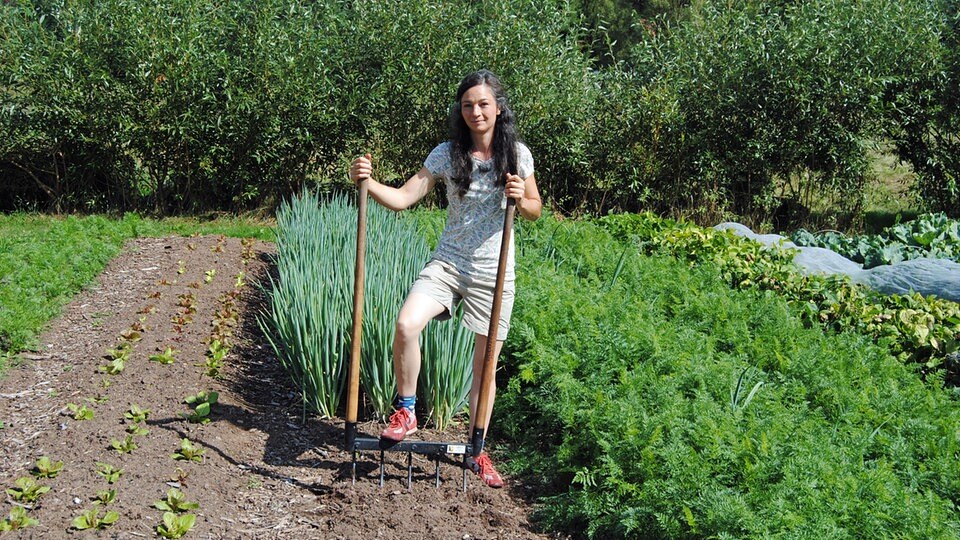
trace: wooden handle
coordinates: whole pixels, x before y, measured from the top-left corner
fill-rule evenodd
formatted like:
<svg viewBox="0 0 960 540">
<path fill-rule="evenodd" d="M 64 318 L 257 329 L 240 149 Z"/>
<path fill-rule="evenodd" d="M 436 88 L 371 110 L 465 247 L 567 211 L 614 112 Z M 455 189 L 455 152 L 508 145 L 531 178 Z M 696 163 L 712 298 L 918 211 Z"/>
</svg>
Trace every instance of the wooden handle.
<svg viewBox="0 0 960 540">
<path fill-rule="evenodd" d="M 476 410 L 476 417 L 473 421 L 472 450 L 473 457 L 479 456 L 483 446 L 485 426 L 491 414 L 492 405 L 488 398 L 491 386 L 495 380 L 496 360 L 496 349 L 508 254 L 516 207 L 516 201 L 508 197 L 504 220 L 503 231 L 490 322 L 488 329 L 482 374 Z"/>
<path fill-rule="evenodd" d="M 362 339 L 362 316 L 364 296 L 364 282 L 366 235 L 366 219 L 368 192 L 368 180 L 359 181 L 358 206 L 358 213 L 353 311 L 352 348 L 348 379 L 348 391 L 346 409 L 346 423 L 356 424 L 358 413 L 361 343 Z"/>
</svg>

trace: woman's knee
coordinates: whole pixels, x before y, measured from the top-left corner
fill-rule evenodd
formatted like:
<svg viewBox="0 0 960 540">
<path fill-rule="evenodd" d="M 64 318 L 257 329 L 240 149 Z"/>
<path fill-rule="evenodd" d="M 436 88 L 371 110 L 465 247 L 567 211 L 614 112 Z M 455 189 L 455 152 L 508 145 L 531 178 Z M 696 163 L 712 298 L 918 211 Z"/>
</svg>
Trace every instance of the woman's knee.
<svg viewBox="0 0 960 540">
<path fill-rule="evenodd" d="M 396 322 L 395 329 L 395 339 L 406 341 L 412 339 L 418 339 L 421 332 L 426 325 L 426 322 L 414 317 L 401 313 Z"/>
</svg>

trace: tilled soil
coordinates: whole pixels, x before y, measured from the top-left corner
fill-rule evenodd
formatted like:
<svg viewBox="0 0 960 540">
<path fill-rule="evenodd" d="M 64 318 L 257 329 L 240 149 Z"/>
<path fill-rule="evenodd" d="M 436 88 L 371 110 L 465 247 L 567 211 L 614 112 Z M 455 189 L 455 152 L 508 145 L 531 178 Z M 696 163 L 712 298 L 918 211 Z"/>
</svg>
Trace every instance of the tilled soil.
<svg viewBox="0 0 960 540">
<path fill-rule="evenodd" d="M 12 538 L 155 538 L 164 513 L 153 505 L 175 487 L 184 492 L 189 501 L 198 503 L 195 526 L 184 538 L 364 539 L 368 538 L 437 539 L 547 539 L 530 524 L 529 490 L 508 478 L 506 489 L 489 489 L 470 473 L 464 492 L 459 459 L 445 458 L 440 463 L 441 486 L 434 487 L 435 462 L 422 456 L 413 455 L 413 483 L 407 488 L 407 454 L 386 453 L 385 486 L 379 487 L 379 453 L 360 454 L 355 484 L 351 479 L 351 454 L 342 449 L 343 421 L 304 414 L 300 398 L 259 329 L 255 316 L 264 309 L 264 294 L 255 284 L 269 273 L 270 244 L 215 236 L 144 238 L 131 241 L 91 287 L 77 296 L 42 336 L 42 347 L 0 380 L 0 480 L 6 489 L 30 472 L 41 455 L 65 463 L 58 476 L 37 481 L 51 489 L 33 503 L 18 502 L 8 495 L 1 515 L 6 516 L 14 505 L 24 505 L 39 525 L 3 535 Z M 76 530 L 72 520 L 93 507 L 97 492 L 116 489 L 116 500 L 99 512 L 116 511 L 120 519 L 100 531 Z M 212 335 L 228 332 L 229 351 L 218 378 L 208 377 L 204 363 Z M 206 423 L 190 422 L 182 416 L 192 409 L 183 399 L 204 390 L 220 393 Z M 134 404 L 149 411 L 146 434 L 130 436 L 137 448 L 123 454 L 112 446 L 124 442 L 132 422 L 124 416 Z M 110 363 L 108 351 L 128 342 L 131 350 L 122 372 L 110 375 L 102 370 Z M 200 461 L 173 459 L 184 438 L 204 448 Z M 422 430 L 415 438 L 462 441 L 466 434 L 454 429 L 443 434 Z M 112 485 L 98 471 L 105 463 L 124 472 Z M 92 409 L 93 419 L 76 420 L 68 404 Z M 168 365 L 148 358 L 173 348 L 175 361 Z M 365 434 L 376 434 L 381 427 L 371 423 L 360 427 Z"/>
</svg>

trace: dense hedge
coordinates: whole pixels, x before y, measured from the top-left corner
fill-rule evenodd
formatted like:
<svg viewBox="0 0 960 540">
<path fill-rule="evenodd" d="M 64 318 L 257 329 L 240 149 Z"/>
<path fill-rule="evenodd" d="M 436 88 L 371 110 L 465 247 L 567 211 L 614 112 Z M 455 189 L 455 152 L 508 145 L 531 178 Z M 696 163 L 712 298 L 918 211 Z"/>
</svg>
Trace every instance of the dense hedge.
<svg viewBox="0 0 960 540">
<path fill-rule="evenodd" d="M 346 161 L 364 150 L 373 152 L 383 179 L 399 181 L 418 168 L 427 151 L 446 136 L 445 118 L 456 83 L 467 72 L 484 66 L 499 72 L 509 87 L 523 134 L 533 150 L 544 194 L 562 211 L 655 210 L 698 214 L 708 221 L 729 213 L 767 220 L 785 197 L 808 207 L 825 200 L 831 208 L 857 213 L 866 183 L 865 146 L 869 140 L 893 139 L 900 155 L 915 166 L 924 203 L 953 215 L 957 212 L 957 82 L 957 0 L 818 0 L 811 2 L 729 2 L 659 3 L 672 20 L 643 18 L 659 8 L 628 9 L 623 2 L 397 0 L 389 3 L 291 0 L 240 1 L 162 0 L 148 6 L 128 0 L 16 0 L 0 5 L 0 132 L 0 206 L 40 205 L 70 209 L 115 207 L 180 211 L 269 207 L 306 184 L 343 182 Z M 606 17 L 621 25 L 637 16 L 632 27 L 603 31 Z"/>
<path fill-rule="evenodd" d="M 231 1 L 214 4 L 199 0 L 166 0 L 148 5 L 128 0 L 89 1 L 77 0 L 36 7 L 26 0 L 0 8 L 0 33 L 7 43 L 0 49 L 2 116 L 0 120 L 0 164 L 13 183 L 5 185 L 4 196 L 46 200 L 63 207 L 100 206 L 152 207 L 163 212 L 258 206 L 267 198 L 277 201 L 311 179 L 342 180 L 347 159 L 365 150 L 373 152 L 386 175 L 408 175 L 446 134 L 446 115 L 457 83 L 466 72 L 485 66 L 497 70 L 511 85 L 524 132 L 537 134 L 538 154 L 555 156 L 539 166 L 547 176 L 562 177 L 573 165 L 559 150 L 577 140 L 576 112 L 587 88 L 587 61 L 568 41 L 557 7 L 548 2 L 489 2 L 468 4 L 411 0 L 387 3 L 365 2 Z"/>
</svg>

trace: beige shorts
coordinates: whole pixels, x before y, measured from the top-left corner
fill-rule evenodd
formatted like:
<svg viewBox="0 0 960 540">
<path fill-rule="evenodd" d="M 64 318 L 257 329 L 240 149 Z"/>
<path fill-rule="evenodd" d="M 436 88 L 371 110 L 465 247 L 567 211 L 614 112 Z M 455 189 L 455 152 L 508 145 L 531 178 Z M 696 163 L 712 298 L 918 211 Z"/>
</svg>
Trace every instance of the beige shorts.
<svg viewBox="0 0 960 540">
<path fill-rule="evenodd" d="M 495 281 L 461 274 L 454 266 L 444 262 L 431 260 L 421 272 L 411 288 L 409 293 L 419 293 L 434 299 L 445 307 L 446 311 L 434 318 L 438 320 L 448 320 L 455 311 L 458 304 L 462 301 L 464 307 L 463 326 L 480 335 L 486 336 L 489 330 L 495 287 Z M 501 341 L 506 339 L 509 329 L 515 294 L 515 285 L 512 280 L 504 282 L 504 286 L 497 335 L 497 339 Z"/>
</svg>

